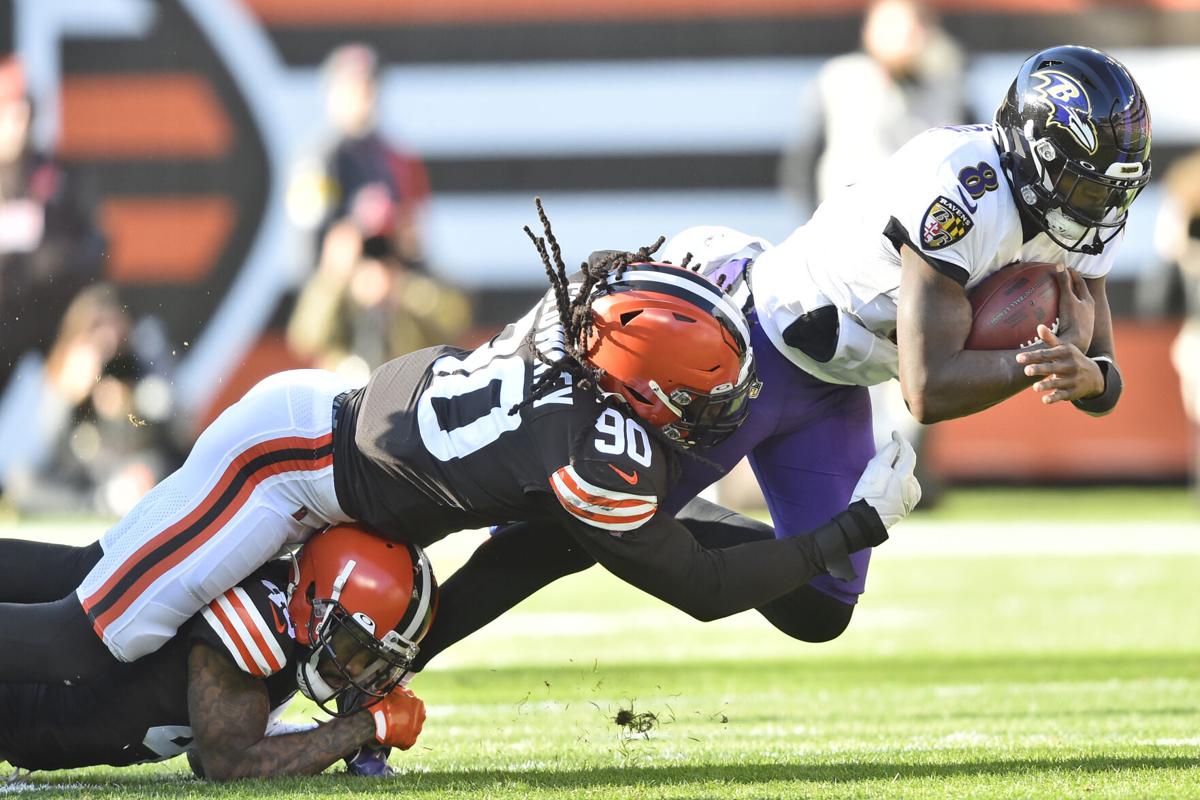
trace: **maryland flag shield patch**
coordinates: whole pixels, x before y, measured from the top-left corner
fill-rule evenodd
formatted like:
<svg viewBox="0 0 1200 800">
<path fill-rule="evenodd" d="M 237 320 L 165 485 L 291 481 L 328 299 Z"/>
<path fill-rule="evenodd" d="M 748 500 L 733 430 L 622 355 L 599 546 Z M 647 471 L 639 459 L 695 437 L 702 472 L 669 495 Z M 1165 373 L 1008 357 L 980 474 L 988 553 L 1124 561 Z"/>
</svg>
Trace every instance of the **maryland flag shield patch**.
<svg viewBox="0 0 1200 800">
<path fill-rule="evenodd" d="M 921 241 L 924 249 L 933 251 L 942 249 L 962 239 L 974 227 L 974 222 L 965 210 L 951 199 L 939 195 L 928 208 L 922 220 L 921 233 Z"/>
</svg>

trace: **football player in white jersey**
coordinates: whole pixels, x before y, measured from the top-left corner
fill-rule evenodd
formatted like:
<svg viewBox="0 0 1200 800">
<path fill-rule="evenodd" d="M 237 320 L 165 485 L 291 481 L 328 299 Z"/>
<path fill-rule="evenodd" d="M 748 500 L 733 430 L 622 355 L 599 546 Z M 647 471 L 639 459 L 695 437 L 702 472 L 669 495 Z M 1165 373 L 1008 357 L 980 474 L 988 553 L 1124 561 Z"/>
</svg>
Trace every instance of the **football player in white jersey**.
<svg viewBox="0 0 1200 800">
<path fill-rule="evenodd" d="M 1111 57 L 1091 48 L 1066 46 L 1040 52 L 1025 62 L 991 124 L 932 129 L 914 138 L 871 175 L 831 196 L 807 224 L 753 262 L 750 281 L 760 322 L 776 347 L 803 369 L 827 382 L 868 386 L 899 375 L 907 403 L 921 422 L 933 422 L 978 412 L 1036 382 L 1045 402 L 1072 401 L 1088 413 L 1110 412 L 1121 392 L 1104 281 L 1121 241 L 1129 207 L 1150 178 L 1150 116 L 1144 97 L 1128 71 Z M 1038 353 L 964 350 L 972 318 L 965 292 L 997 270 L 1018 260 L 1063 263 L 1059 330 Z M 670 244 L 667 259 L 691 243 L 684 241 Z"/>
<path fill-rule="evenodd" d="M 662 504 L 706 547 L 727 547 L 740 541 L 801 536 L 843 508 L 875 448 L 866 387 L 899 376 L 906 401 L 919 421 L 933 422 L 978 412 L 1031 385 L 1047 403 L 1070 401 L 1089 414 L 1110 412 L 1121 392 L 1105 285 L 1131 204 L 1150 178 L 1150 117 L 1143 94 L 1124 66 L 1095 49 L 1063 45 L 1026 59 L 992 123 L 934 129 L 918 135 L 873 172 L 830 196 L 807 223 L 779 245 L 726 228 L 691 228 L 675 237 L 658 257 L 677 264 L 687 255 L 746 309 L 762 389 L 739 431 L 704 455 L 711 464 L 684 463 L 682 477 Z M 416 667 L 549 582 L 594 563 L 555 529 L 526 521 L 503 529 L 443 586 L 439 618 L 426 641 Z M 966 291 L 1008 263 L 1031 260 L 1062 264 L 1058 331 L 1042 330 L 1046 348 L 1019 351 L 964 350 L 972 318 Z M 803 587 L 758 608 L 769 621 L 794 638 L 812 642 L 831 640 L 843 631 L 864 588 L 870 549 L 851 555 L 856 577 L 819 576 Z M 695 496 L 744 457 L 748 458 L 767 502 L 774 527 L 732 513 Z M 740 537 L 727 533 L 737 521 Z"/>
</svg>

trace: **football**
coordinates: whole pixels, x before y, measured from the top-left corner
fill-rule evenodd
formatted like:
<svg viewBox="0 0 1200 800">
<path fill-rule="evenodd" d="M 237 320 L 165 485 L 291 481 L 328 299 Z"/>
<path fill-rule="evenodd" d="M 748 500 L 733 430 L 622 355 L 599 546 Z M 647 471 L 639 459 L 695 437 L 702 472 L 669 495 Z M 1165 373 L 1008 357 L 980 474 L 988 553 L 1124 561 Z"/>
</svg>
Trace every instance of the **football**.
<svg viewBox="0 0 1200 800">
<path fill-rule="evenodd" d="M 1021 349 L 1038 343 L 1037 326 L 1045 323 L 1052 331 L 1057 331 L 1059 291 L 1054 264 L 1038 262 L 1018 262 L 1002 268 L 968 292 L 973 317 L 971 330 L 965 345 L 965 349 L 980 350 Z"/>
</svg>

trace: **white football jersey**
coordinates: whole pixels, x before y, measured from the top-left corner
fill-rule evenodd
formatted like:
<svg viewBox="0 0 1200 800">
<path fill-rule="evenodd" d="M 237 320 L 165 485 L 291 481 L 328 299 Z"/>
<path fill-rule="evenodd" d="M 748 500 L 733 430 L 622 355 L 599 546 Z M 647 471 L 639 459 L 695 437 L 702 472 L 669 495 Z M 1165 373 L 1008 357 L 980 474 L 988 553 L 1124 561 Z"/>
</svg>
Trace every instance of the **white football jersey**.
<svg viewBox="0 0 1200 800">
<path fill-rule="evenodd" d="M 1018 261 L 1063 262 L 1090 278 L 1106 276 L 1123 236 L 1123 232 L 1096 257 L 1064 250 L 1043 233 L 1024 243 L 1018 208 L 992 140 L 992 125 L 972 125 L 931 129 L 915 137 L 868 176 L 830 195 L 809 221 L 779 245 L 759 255 L 751 270 L 750 281 L 760 322 L 771 339 L 788 358 L 821 379 L 834 383 L 870 385 L 898 376 L 895 336 L 900 267 L 899 248 L 903 243 L 926 256 L 931 265 L 969 289 L 1000 268 Z M 832 359 L 818 363 L 784 341 L 784 332 L 798 317 L 829 304 L 838 309 L 839 335 Z"/>
</svg>

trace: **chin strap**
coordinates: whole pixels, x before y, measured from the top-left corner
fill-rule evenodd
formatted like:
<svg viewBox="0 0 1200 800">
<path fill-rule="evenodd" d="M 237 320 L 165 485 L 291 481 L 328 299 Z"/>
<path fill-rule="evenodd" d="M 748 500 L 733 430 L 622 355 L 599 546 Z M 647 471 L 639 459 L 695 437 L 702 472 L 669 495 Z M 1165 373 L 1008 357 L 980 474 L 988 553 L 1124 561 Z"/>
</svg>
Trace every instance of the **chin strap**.
<svg viewBox="0 0 1200 800">
<path fill-rule="evenodd" d="M 682 418 L 684 413 L 683 409 L 672 400 L 655 380 L 651 379 L 648 383 L 649 387 L 654 395 L 677 417 Z"/>
<path fill-rule="evenodd" d="M 334 698 L 337 693 L 320 675 L 317 669 L 321 651 L 317 648 L 312 648 L 310 656 L 306 659 L 297 662 L 297 675 L 299 688 L 304 695 L 324 709 L 324 705 Z"/>
<path fill-rule="evenodd" d="M 321 642 L 324 630 L 331 623 L 330 611 L 326 613 L 315 633 L 315 641 L 312 645 L 312 652 L 309 658 L 298 663 L 297 668 L 301 689 L 308 689 L 304 693 L 310 699 L 322 705 L 337 693 L 320 676 L 317 667 L 321 653 L 317 643 Z M 334 580 L 328 605 L 332 607 L 336 604 L 352 572 L 356 566 L 356 560 L 350 559 Z"/>
<path fill-rule="evenodd" d="M 1103 252 L 1104 244 L 1100 239 L 1100 234 L 1099 229 L 1094 229 L 1092 244 L 1081 246 L 1080 251 L 1087 255 L 1099 255 Z"/>
<path fill-rule="evenodd" d="M 356 560 L 350 559 L 336 578 L 333 583 L 332 592 L 330 599 L 330 603 L 336 603 L 339 599 L 342 592 L 352 572 L 356 566 Z"/>
</svg>

